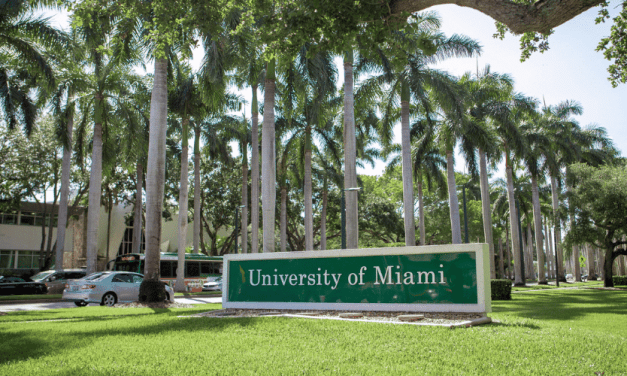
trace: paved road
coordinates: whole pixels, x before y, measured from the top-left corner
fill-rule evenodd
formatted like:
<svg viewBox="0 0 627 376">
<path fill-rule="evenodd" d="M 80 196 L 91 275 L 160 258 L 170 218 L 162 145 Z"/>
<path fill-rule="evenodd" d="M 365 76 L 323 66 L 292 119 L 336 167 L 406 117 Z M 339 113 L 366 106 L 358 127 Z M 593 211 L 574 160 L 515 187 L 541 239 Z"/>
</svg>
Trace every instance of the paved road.
<svg viewBox="0 0 627 376">
<path fill-rule="evenodd" d="M 12 312 L 21 311 L 42 310 L 66 308 L 73 308 L 77 306 L 72 302 L 45 302 L 43 303 L 5 304 L 0 304 L 0 312 Z M 222 297 L 215 297 L 193 296 L 194 297 L 175 298 L 175 302 L 183 304 L 194 304 L 217 303 L 222 303 Z M 88 306 L 99 306 L 95 302 Z"/>
</svg>

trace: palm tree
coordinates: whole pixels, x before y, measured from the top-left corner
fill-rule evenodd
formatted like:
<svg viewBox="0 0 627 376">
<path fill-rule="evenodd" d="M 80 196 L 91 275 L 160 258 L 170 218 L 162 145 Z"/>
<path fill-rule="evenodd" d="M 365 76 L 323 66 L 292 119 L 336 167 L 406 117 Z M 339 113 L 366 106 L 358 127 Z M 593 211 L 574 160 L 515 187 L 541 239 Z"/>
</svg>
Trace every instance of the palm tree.
<svg viewBox="0 0 627 376">
<path fill-rule="evenodd" d="M 275 248 L 275 215 L 276 195 L 275 182 L 276 184 L 275 145 L 275 120 L 274 107 L 275 99 L 276 61 L 274 58 L 267 62 L 264 89 L 264 107 L 262 137 L 262 197 L 263 237 L 263 252 L 274 252 Z"/>
<path fill-rule="evenodd" d="M 44 82 L 51 88 L 55 86 L 55 79 L 50 60 L 42 50 L 44 48 L 62 50 L 69 46 L 69 39 L 67 34 L 50 26 L 47 18 L 33 16 L 39 6 L 57 7 L 57 2 L 47 1 L 30 2 L 25 0 L 4 1 L 0 13 L 0 47 L 3 51 L 3 62 L 7 61 L 7 57 L 14 58 L 18 61 L 20 69 L 33 70 L 44 77 Z"/>
<path fill-rule="evenodd" d="M 382 62 L 383 74 L 370 79 L 374 82 L 379 81 L 380 86 L 383 82 L 390 84 L 390 89 L 385 95 L 385 105 L 383 125 L 385 133 L 389 133 L 394 114 L 398 115 L 396 109 L 396 95 L 400 96 L 401 139 L 404 201 L 405 239 L 407 246 L 415 245 L 414 207 L 410 130 L 410 101 L 412 96 L 420 106 L 428 121 L 435 115 L 434 103 L 446 110 L 450 117 L 461 112 L 461 103 L 453 77 L 439 71 L 431 69 L 426 65 L 442 61 L 450 57 L 468 57 L 480 53 L 481 49 L 478 43 L 466 37 L 454 35 L 449 38 L 438 32 L 439 20 L 434 13 L 425 13 L 420 20 L 421 33 L 416 35 L 400 35 L 399 38 L 411 42 L 415 51 L 426 50 L 430 53 L 412 51 L 400 56 L 394 56 L 395 60 Z M 453 230 L 454 244 L 457 239 L 461 242 L 461 234 Z M 456 194 L 450 196 L 452 203 L 451 207 L 455 210 Z M 396 65 L 400 67 L 392 71 L 384 67 Z M 453 172 L 452 155 L 447 165 Z M 383 134 L 384 144 L 389 138 L 389 134 Z M 427 41 L 430 49 L 424 48 Z M 457 223 L 459 223 L 459 213 L 457 213 Z M 454 175 L 449 185 L 454 182 Z M 452 221 L 456 222 L 451 212 Z"/>
<path fill-rule="evenodd" d="M 467 73 L 461 77 L 460 83 L 465 90 L 467 104 L 466 121 L 472 122 L 479 127 L 490 128 L 489 122 L 500 114 L 503 109 L 502 106 L 504 97 L 508 96 L 513 86 L 513 79 L 508 75 L 502 75 L 491 71 L 487 65 L 481 73 L 477 70 L 476 76 Z M 479 161 L 479 171 L 482 207 L 482 215 L 485 241 L 489 246 L 491 279 L 496 277 L 496 271 L 494 265 L 494 244 L 492 230 L 489 187 L 488 178 L 488 156 L 493 165 L 500 160 L 500 153 L 491 132 L 487 132 L 485 138 L 477 146 Z"/>
</svg>

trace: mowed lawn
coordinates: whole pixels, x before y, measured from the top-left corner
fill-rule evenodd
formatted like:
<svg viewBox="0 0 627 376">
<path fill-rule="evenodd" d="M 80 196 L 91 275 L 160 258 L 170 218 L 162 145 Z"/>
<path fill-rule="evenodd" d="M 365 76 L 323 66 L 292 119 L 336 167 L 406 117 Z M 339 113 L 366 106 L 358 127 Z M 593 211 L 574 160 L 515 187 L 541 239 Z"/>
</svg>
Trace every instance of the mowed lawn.
<svg viewBox="0 0 627 376">
<path fill-rule="evenodd" d="M 284 318 L 183 318 L 177 317 L 219 308 L 219 305 L 204 305 L 189 309 L 154 310 L 148 309 L 90 307 L 25 313 L 12 313 L 0 317 L 0 375 L 231 375 L 264 374 L 308 375 L 314 374 L 377 375 L 399 374 L 456 375 L 468 374 L 487 375 L 596 375 L 627 375 L 627 291 L 581 290 L 570 289 L 515 293 L 510 302 L 494 302 L 494 312 L 489 315 L 500 323 L 466 329 Z"/>
</svg>

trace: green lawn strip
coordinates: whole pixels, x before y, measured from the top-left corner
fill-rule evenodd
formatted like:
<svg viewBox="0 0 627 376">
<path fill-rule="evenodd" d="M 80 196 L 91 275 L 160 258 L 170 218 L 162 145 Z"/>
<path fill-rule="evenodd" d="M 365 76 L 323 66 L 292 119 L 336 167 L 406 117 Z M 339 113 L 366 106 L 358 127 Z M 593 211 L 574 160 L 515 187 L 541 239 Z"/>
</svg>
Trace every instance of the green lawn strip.
<svg viewBox="0 0 627 376">
<path fill-rule="evenodd" d="M 46 300 L 48 299 L 53 300 L 57 300 L 62 298 L 62 294 L 38 294 L 34 295 L 14 295 L 0 296 L 0 302 L 2 301 L 25 300 Z"/>
<path fill-rule="evenodd" d="M 44 310 L 26 311 L 10 312 L 6 315 L 0 317 L 0 325 L 6 323 L 28 321 L 53 320 L 70 319 L 95 320 L 108 320 L 131 316 L 143 316 L 159 314 L 176 315 L 190 315 L 222 308 L 220 304 L 202 304 L 196 305 L 192 308 L 167 308 L 162 309 L 142 308 L 128 308 L 91 306 L 85 307 L 68 308 L 52 310 Z"/>
<path fill-rule="evenodd" d="M 188 296 L 209 295 L 211 296 L 214 295 L 222 295 L 222 292 L 220 291 L 201 291 L 203 292 L 184 293 L 178 293 L 180 292 L 175 293 L 175 297 L 179 297 L 183 296 L 187 297 Z"/>
<path fill-rule="evenodd" d="M 280 318 L 177 318 L 185 311 L 159 312 L 132 317 L 114 317 L 77 323 L 67 321 L 30 323 L 26 325 L 0 325 L 3 340 L 0 344 L 0 374 L 75 375 L 91 374 L 108 375 L 156 374 L 160 375 L 295 374 L 444 374 L 511 375 L 563 374 L 590 375 L 600 371 L 608 375 L 625 373 L 624 360 L 627 355 L 627 322 L 624 308 L 627 304 L 627 292 L 595 290 L 550 290 L 515 295 L 512 301 L 493 302 L 494 312 L 490 315 L 501 323 L 467 329 L 451 329 L 436 327 Z"/>
<path fill-rule="evenodd" d="M 603 287 L 603 281 L 590 281 L 588 282 L 577 282 L 567 283 L 561 282 L 559 287 L 560 289 L 569 288 L 594 287 Z M 538 285 L 516 286 L 512 286 L 512 291 L 518 291 L 541 290 L 545 290 L 554 289 L 558 288 L 553 281 L 552 284 L 546 285 Z"/>
</svg>

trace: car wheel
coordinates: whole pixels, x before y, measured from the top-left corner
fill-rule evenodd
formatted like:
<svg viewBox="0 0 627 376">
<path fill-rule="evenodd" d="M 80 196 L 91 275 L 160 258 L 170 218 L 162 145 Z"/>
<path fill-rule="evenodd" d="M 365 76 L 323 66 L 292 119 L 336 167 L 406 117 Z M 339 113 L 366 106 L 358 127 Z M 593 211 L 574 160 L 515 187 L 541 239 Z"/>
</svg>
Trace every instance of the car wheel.
<svg viewBox="0 0 627 376">
<path fill-rule="evenodd" d="M 102 304 L 106 306 L 110 307 L 114 306 L 117 301 L 117 298 L 115 294 L 111 293 L 107 293 L 103 296 L 102 300 Z"/>
<path fill-rule="evenodd" d="M 84 301 L 78 301 L 73 303 L 75 304 L 75 305 L 79 307 L 82 307 L 87 306 L 88 303 Z"/>
</svg>

